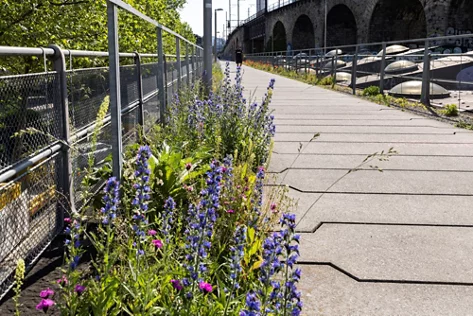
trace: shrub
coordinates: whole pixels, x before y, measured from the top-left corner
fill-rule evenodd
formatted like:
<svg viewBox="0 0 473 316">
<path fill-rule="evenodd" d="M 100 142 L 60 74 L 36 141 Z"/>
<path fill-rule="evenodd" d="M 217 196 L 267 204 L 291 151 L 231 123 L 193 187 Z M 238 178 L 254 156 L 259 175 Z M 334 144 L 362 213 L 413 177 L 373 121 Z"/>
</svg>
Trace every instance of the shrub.
<svg viewBox="0 0 473 316">
<path fill-rule="evenodd" d="M 447 116 L 451 117 L 456 116 L 458 116 L 458 109 L 456 105 L 454 104 L 447 104 L 443 110 L 442 113 Z"/>
<path fill-rule="evenodd" d="M 317 83 L 320 85 L 333 85 L 334 83 L 334 77 L 330 76 L 328 76 L 323 78 Z"/>
<path fill-rule="evenodd" d="M 380 94 L 380 90 L 378 86 L 372 86 L 365 88 L 362 93 L 363 96 L 376 96 Z"/>
</svg>

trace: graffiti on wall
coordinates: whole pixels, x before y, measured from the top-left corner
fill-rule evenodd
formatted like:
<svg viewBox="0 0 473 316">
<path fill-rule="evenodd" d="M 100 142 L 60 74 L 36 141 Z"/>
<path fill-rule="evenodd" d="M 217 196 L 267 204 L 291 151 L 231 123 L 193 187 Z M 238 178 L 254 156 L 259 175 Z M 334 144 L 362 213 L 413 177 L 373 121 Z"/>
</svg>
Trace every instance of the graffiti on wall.
<svg viewBox="0 0 473 316">
<path fill-rule="evenodd" d="M 459 35 L 468 34 L 472 34 L 472 38 L 451 39 L 447 40 L 448 45 L 450 45 L 465 48 L 473 48 L 473 35 L 471 31 L 469 30 L 460 30 L 456 29 L 453 27 L 448 27 L 446 31 L 446 35 L 448 36 Z"/>
</svg>

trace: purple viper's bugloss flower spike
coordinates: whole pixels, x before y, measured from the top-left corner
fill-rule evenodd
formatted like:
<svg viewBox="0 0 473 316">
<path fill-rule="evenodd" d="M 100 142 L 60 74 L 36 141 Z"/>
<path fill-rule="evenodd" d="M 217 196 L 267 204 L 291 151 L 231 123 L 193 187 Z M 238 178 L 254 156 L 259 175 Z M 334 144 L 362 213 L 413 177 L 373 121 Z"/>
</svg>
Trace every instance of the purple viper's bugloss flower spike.
<svg viewBox="0 0 473 316">
<path fill-rule="evenodd" d="M 101 212 L 103 214 L 103 218 L 102 223 L 105 225 L 112 223 L 116 217 L 116 213 L 118 208 L 119 202 L 119 182 L 116 177 L 112 177 L 107 180 L 104 189 L 104 194 L 103 199 L 104 203 L 104 207 L 102 207 Z"/>
</svg>

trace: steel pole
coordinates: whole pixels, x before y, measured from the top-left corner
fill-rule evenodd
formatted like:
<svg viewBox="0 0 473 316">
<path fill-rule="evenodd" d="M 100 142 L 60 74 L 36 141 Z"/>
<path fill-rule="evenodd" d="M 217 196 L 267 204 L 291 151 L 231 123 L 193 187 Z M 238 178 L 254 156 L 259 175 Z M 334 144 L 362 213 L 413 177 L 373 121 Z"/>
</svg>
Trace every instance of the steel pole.
<svg viewBox="0 0 473 316">
<path fill-rule="evenodd" d="M 160 113 L 160 118 L 161 124 L 165 124 L 166 97 L 165 78 L 165 61 L 163 47 L 162 29 L 158 27 L 157 30 L 157 51 L 158 59 L 157 84 L 159 104 L 160 108 L 159 107 Z"/>
<path fill-rule="evenodd" d="M 122 137 L 121 114 L 121 104 L 120 81 L 118 34 L 118 10 L 116 6 L 108 0 L 107 2 L 108 35 L 109 66 L 110 96 L 111 127 L 112 133 L 112 156 L 113 174 L 117 179 L 121 179 L 123 161 L 122 152 Z"/>
<path fill-rule="evenodd" d="M 217 10 L 214 10 L 214 48 L 214 62 L 217 62 Z"/>
<path fill-rule="evenodd" d="M 212 0 L 204 0 L 204 39 L 203 37 L 204 43 L 204 56 L 203 61 L 204 65 L 203 76 L 203 82 L 206 89 L 210 91 L 212 84 Z"/>
<path fill-rule="evenodd" d="M 384 94 L 384 81 L 385 75 L 386 57 L 386 48 L 387 44 L 384 42 L 383 41 L 382 48 L 382 57 L 380 69 L 380 80 L 379 89 L 381 94 Z"/>
</svg>

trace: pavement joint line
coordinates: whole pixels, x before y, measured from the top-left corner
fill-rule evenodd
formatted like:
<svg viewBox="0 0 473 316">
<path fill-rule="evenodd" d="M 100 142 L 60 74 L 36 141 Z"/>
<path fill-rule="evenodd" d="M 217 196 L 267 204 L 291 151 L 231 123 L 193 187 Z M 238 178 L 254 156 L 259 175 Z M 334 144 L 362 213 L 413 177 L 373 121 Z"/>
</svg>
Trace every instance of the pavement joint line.
<svg viewBox="0 0 473 316">
<path fill-rule="evenodd" d="M 332 268 L 354 280 L 360 283 L 375 283 L 398 284 L 423 285 L 453 286 L 466 286 L 470 287 L 473 286 L 473 283 L 465 282 L 457 282 L 435 281 L 409 280 L 404 280 L 382 279 L 365 279 L 359 278 L 353 274 L 340 267 L 339 267 L 331 262 L 324 262 L 303 260 L 299 260 L 296 265 L 309 266 L 328 266 Z"/>
<path fill-rule="evenodd" d="M 432 155 L 410 154 L 394 154 L 396 155 L 392 155 L 392 157 L 447 157 L 458 158 L 473 157 L 473 155 Z M 363 156 L 365 157 L 369 154 L 355 154 L 357 153 L 352 154 L 330 153 L 300 153 L 300 155 L 312 156 Z M 283 155 L 295 155 L 299 154 L 297 152 L 293 153 L 281 153 L 273 151 L 272 154 Z"/>
<path fill-rule="evenodd" d="M 320 132 L 321 135 L 338 135 L 342 134 L 359 135 L 456 135 L 456 130 L 455 132 L 441 133 L 402 133 L 370 132 Z M 315 130 L 314 132 L 278 132 L 278 134 L 314 134 Z"/>
<path fill-rule="evenodd" d="M 355 120 L 370 121 L 379 121 L 379 119 L 362 119 L 364 118 L 359 119 L 355 118 L 347 118 L 327 119 L 321 119 L 293 118 L 288 118 L 280 117 L 279 115 L 285 115 L 280 113 L 278 116 L 279 117 L 275 117 L 275 120 L 293 120 L 306 121 L 321 120 L 330 121 L 337 120 L 335 121 L 342 120 L 351 121 Z M 400 119 L 396 118 L 383 118 L 383 120 L 396 121 L 411 121 L 415 118 L 408 118 L 410 119 L 404 118 Z"/>
<path fill-rule="evenodd" d="M 460 194 L 438 193 L 412 193 L 390 192 L 367 192 L 335 191 L 312 191 L 302 190 L 297 188 L 290 185 L 278 184 L 267 184 L 264 186 L 271 187 L 286 186 L 289 188 L 301 193 L 320 194 L 345 194 L 350 195 L 348 194 L 355 195 L 385 195 L 408 196 L 449 196 L 468 197 L 472 197 L 473 194 Z"/>
<path fill-rule="evenodd" d="M 354 127 L 384 127 L 389 128 L 393 127 L 418 128 L 422 128 L 443 129 L 452 129 L 455 127 L 441 127 L 437 126 L 419 125 L 378 125 L 356 124 L 347 124 L 343 125 L 337 124 L 338 125 L 330 124 L 277 124 L 277 126 L 298 126 L 319 127 L 347 127 L 345 126 Z M 465 130 L 458 129 L 458 132 L 462 132 L 464 131 L 468 133 L 473 133 L 473 132 Z M 307 132 L 301 132 L 304 133 L 309 133 Z"/>
<path fill-rule="evenodd" d="M 355 222 L 321 221 L 314 228 L 310 230 L 299 230 L 296 228 L 296 233 L 309 234 L 314 234 L 321 226 L 326 225 L 352 225 L 375 226 L 397 226 L 420 227 L 438 227 L 459 228 L 473 228 L 473 223 L 472 225 L 460 224 L 461 225 L 453 224 L 433 224 L 411 223 L 400 223 L 378 222 L 380 223 L 372 222 Z"/>
<path fill-rule="evenodd" d="M 281 174 L 287 171 L 292 170 L 331 170 L 344 171 L 353 170 L 353 172 L 360 171 L 375 171 L 380 172 L 380 170 L 376 168 L 362 167 L 356 169 L 350 168 L 322 167 L 317 168 L 315 167 L 301 168 L 303 167 L 287 167 L 280 171 L 268 171 L 267 174 Z M 473 170 L 444 170 L 440 169 L 436 170 L 428 169 L 399 169 L 379 168 L 383 171 L 402 172 L 443 172 L 448 173 L 452 172 L 465 173 L 469 173 L 473 172 Z"/>
<path fill-rule="evenodd" d="M 426 142 L 399 142 L 395 141 L 385 142 L 378 141 L 380 142 L 376 142 L 370 141 L 372 142 L 354 141 L 347 142 L 345 141 L 325 141 L 317 140 L 317 141 L 313 143 L 332 143 L 353 144 L 423 144 L 444 145 L 472 145 L 473 143 L 469 143 L 461 142 L 463 143 L 451 142 L 446 143 Z M 274 143 L 291 143 L 298 144 L 302 142 L 309 142 L 306 140 L 302 140 L 296 141 L 298 140 L 288 141 L 279 141 L 275 140 Z"/>
</svg>

